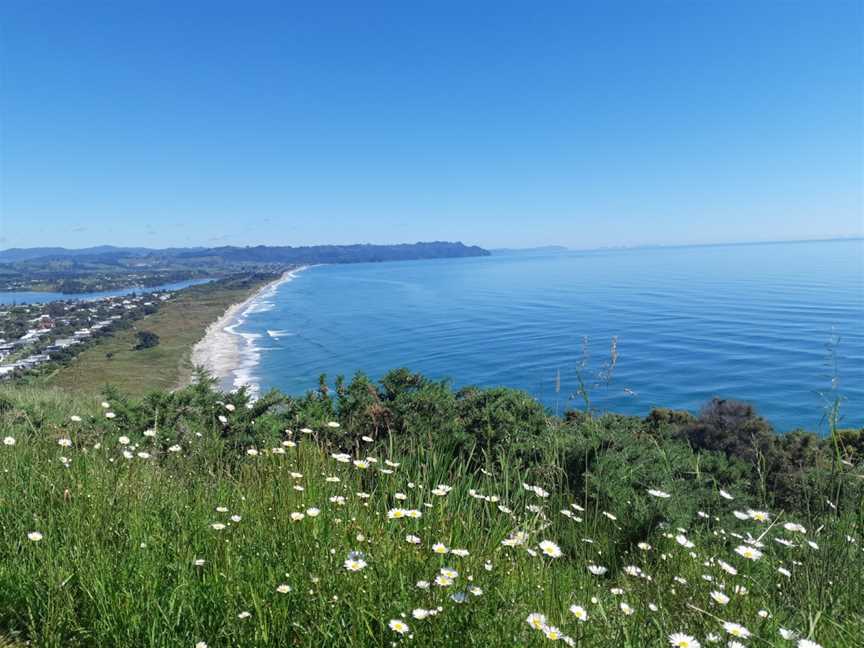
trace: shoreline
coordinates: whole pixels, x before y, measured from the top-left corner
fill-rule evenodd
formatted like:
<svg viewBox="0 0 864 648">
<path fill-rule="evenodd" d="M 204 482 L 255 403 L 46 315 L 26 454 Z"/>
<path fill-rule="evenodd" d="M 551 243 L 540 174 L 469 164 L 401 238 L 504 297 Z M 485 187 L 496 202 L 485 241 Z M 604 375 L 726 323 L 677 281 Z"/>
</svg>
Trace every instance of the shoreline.
<svg viewBox="0 0 864 648">
<path fill-rule="evenodd" d="M 192 347 L 190 359 L 193 366 L 203 366 L 217 381 L 218 388 L 224 392 L 231 392 L 245 385 L 254 398 L 258 393 L 258 387 L 252 372 L 257 365 L 260 355 L 254 343 L 260 334 L 245 334 L 237 332 L 236 328 L 244 323 L 247 315 L 256 312 L 255 308 L 261 298 L 267 296 L 272 296 L 280 286 L 296 279 L 299 273 L 311 267 L 306 265 L 285 272 L 279 278 L 264 285 L 243 301 L 232 305 L 216 320 L 208 326 L 203 337 Z"/>
</svg>

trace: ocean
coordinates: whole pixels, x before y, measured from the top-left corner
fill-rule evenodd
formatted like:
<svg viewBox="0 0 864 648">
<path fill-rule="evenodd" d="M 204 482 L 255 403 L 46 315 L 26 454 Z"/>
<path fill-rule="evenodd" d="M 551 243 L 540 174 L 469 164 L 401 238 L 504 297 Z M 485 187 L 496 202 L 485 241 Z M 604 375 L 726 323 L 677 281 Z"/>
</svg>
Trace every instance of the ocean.
<svg viewBox="0 0 864 648">
<path fill-rule="evenodd" d="M 244 337 L 240 380 L 298 395 L 316 387 L 319 374 L 352 376 L 359 369 L 376 379 L 395 367 L 406 367 L 436 379 L 450 379 L 454 385 L 507 386 L 526 390 L 555 413 L 580 404 L 574 397 L 580 372 L 588 384 L 595 409 L 645 416 L 654 405 L 696 411 L 713 396 L 750 401 L 780 432 L 800 427 L 825 432 L 825 401 L 842 396 L 842 426 L 864 426 L 864 240 L 844 241 L 760 244 L 574 252 L 512 253 L 480 258 L 317 266 L 259 296 L 232 330 Z M 610 380 L 601 380 L 614 337 L 618 356 Z"/>
</svg>

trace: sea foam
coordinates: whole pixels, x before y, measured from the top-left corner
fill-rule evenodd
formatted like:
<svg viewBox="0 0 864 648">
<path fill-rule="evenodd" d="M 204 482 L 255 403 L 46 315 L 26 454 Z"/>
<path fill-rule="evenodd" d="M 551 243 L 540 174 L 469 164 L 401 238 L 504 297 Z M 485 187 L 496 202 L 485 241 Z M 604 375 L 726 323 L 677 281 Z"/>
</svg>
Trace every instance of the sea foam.
<svg viewBox="0 0 864 648">
<path fill-rule="evenodd" d="M 257 344 L 263 334 L 258 333 L 242 332 L 242 328 L 250 316 L 271 311 L 275 306 L 275 302 L 271 300 L 276 294 L 280 286 L 297 278 L 301 272 L 311 266 L 304 266 L 285 274 L 279 279 L 266 286 L 254 296 L 232 324 L 223 329 L 228 332 L 241 338 L 238 350 L 240 355 L 238 365 L 231 373 L 229 385 L 236 391 L 245 386 L 254 401 L 260 394 L 259 378 L 256 373 L 261 357 L 261 351 L 268 349 Z M 294 334 L 284 330 L 267 330 L 268 336 L 275 339 Z"/>
</svg>

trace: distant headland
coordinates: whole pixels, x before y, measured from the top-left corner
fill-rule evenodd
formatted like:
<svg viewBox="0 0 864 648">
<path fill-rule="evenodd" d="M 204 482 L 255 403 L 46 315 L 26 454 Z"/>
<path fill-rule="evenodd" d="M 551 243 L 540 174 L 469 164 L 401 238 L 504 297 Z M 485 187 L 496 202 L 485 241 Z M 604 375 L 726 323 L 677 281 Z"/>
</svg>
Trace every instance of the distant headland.
<svg viewBox="0 0 864 648">
<path fill-rule="evenodd" d="M 232 246 L 152 249 L 143 247 L 98 246 L 80 249 L 69 249 L 61 247 L 15 248 L 0 251 L 0 291 L 45 291 L 72 294 L 136 286 L 154 286 L 171 282 L 208 277 L 215 278 L 230 276 L 239 272 L 262 272 L 281 273 L 289 268 L 304 265 L 377 262 L 489 256 L 490 252 L 477 246 L 466 245 L 461 242 L 434 241 L 398 244 L 362 244 L 299 246 L 264 246 L 244 247 Z"/>
</svg>

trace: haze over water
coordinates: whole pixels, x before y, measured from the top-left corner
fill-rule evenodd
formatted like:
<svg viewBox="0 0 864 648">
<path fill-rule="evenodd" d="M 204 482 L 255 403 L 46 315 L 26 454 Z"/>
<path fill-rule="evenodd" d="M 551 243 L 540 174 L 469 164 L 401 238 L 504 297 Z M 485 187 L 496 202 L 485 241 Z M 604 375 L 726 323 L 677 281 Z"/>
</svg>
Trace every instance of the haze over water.
<svg viewBox="0 0 864 648">
<path fill-rule="evenodd" d="M 563 411 L 577 385 L 576 375 L 585 336 L 590 340 L 590 368 L 597 371 L 608 358 L 611 337 L 617 336 L 619 357 L 610 386 L 596 388 L 591 397 L 597 409 L 643 415 L 654 405 L 697 411 L 713 395 L 750 401 L 780 430 L 824 429 L 822 392 L 829 392 L 834 373 L 826 345 L 839 335 L 836 351 L 839 391 L 845 398 L 842 426 L 864 425 L 864 241 L 843 241 L 504 255 L 480 258 L 313 267 L 266 296 L 248 312 L 237 332 L 244 333 L 250 376 L 264 390 L 273 386 L 294 395 L 316 387 L 319 373 L 351 375 L 360 369 L 375 379 L 390 369 L 404 366 L 434 378 L 451 378 L 455 385 L 502 385 L 525 389 L 554 411 Z M 561 393 L 555 393 L 556 371 L 561 375 Z"/>
</svg>

